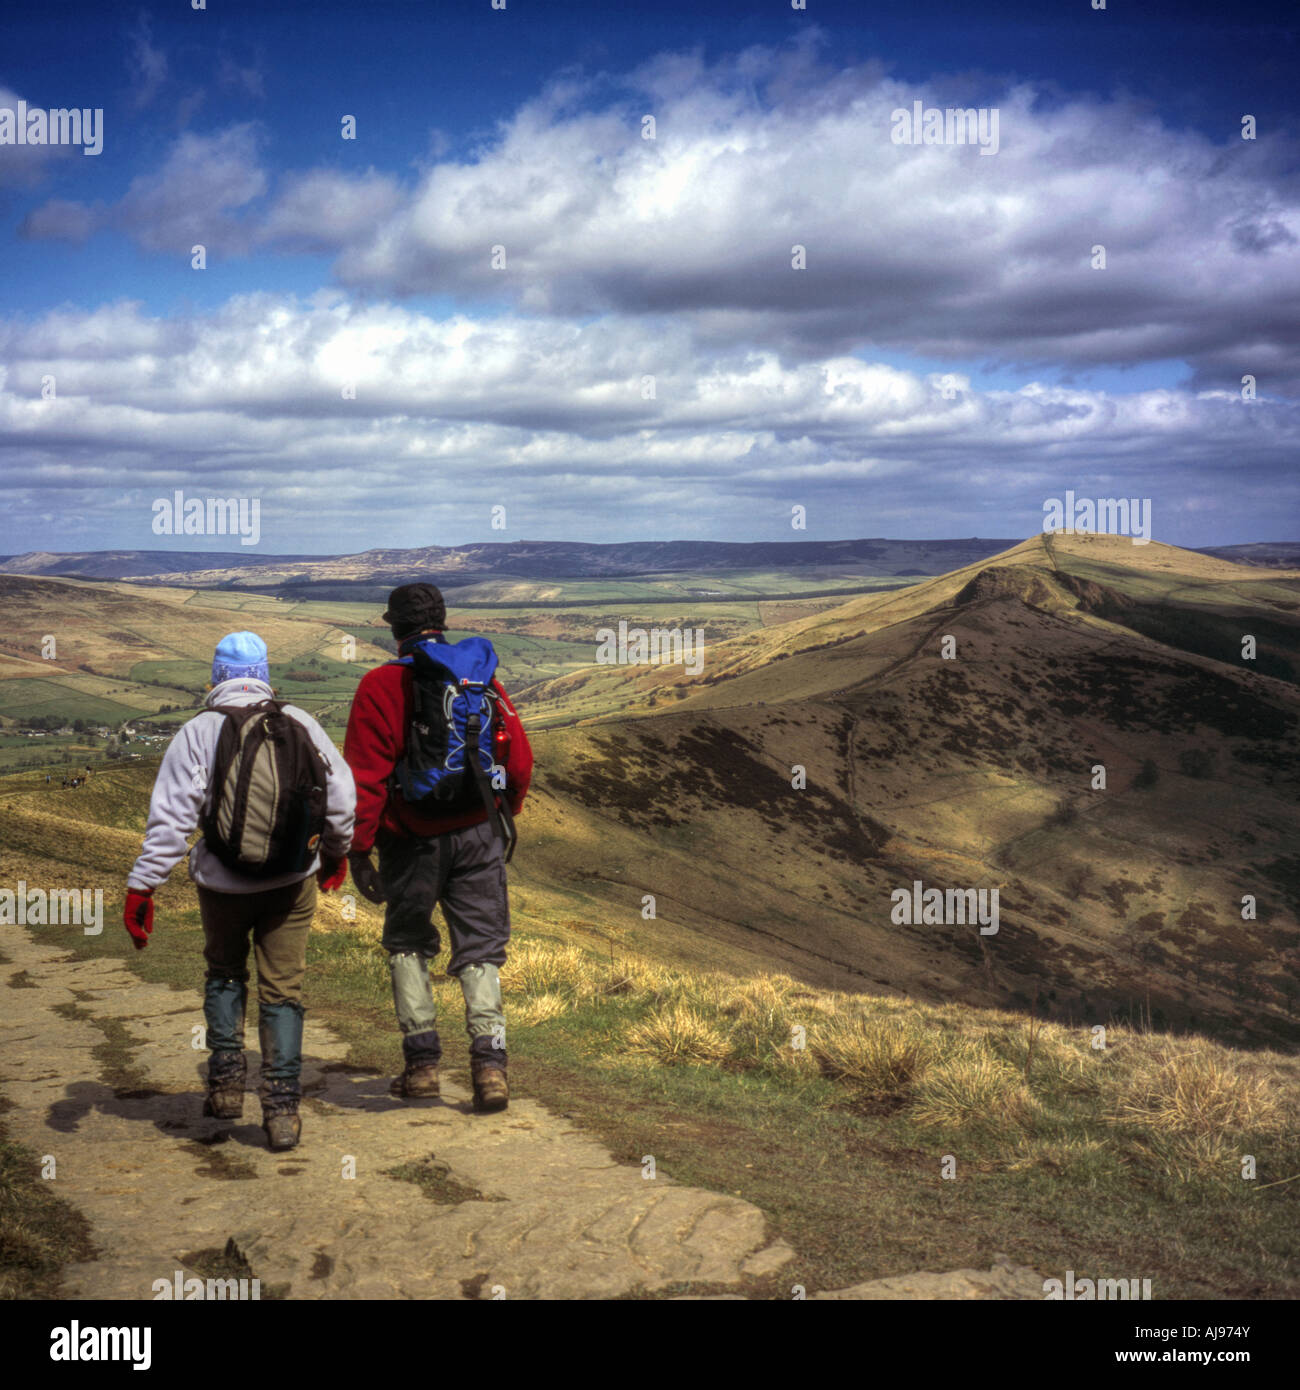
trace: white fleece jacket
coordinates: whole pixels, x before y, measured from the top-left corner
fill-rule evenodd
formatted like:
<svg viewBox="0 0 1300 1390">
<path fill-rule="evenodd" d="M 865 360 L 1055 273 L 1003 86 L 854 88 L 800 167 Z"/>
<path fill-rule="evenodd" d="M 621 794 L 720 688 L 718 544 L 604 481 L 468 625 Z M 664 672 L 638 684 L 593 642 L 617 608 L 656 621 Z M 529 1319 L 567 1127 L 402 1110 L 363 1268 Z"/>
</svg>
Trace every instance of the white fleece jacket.
<svg viewBox="0 0 1300 1390">
<path fill-rule="evenodd" d="M 154 889 L 163 883 L 185 852 L 188 842 L 209 806 L 211 775 L 224 716 L 211 707 L 222 705 L 243 706 L 273 697 L 272 687 L 258 680 L 238 678 L 219 683 L 207 696 L 204 710 L 184 725 L 173 738 L 163 758 L 154 785 L 142 851 L 127 879 L 128 889 Z M 355 811 L 355 784 L 349 767 L 317 722 L 305 711 L 287 704 L 283 710 L 305 727 L 328 768 L 326 815 L 321 851 L 330 858 L 342 857 L 350 847 Z M 199 839 L 190 852 L 189 876 L 202 887 L 225 893 L 261 892 L 304 880 L 320 866 L 319 854 L 306 871 L 255 879 L 233 873 Z"/>
</svg>

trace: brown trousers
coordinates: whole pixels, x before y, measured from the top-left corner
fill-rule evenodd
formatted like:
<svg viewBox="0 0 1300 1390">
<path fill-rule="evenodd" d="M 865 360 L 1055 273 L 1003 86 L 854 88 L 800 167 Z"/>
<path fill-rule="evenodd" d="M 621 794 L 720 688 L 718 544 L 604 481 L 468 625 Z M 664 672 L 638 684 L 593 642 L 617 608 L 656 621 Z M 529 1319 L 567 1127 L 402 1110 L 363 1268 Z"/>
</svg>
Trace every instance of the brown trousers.
<svg viewBox="0 0 1300 1390">
<path fill-rule="evenodd" d="M 316 906 L 317 886 L 315 875 L 308 875 L 302 882 L 267 891 L 242 894 L 224 893 L 197 887 L 205 944 L 204 953 L 209 975 L 247 981 L 250 938 L 255 954 L 258 977 L 259 1004 L 300 1003 L 306 964 L 307 939 Z"/>
</svg>

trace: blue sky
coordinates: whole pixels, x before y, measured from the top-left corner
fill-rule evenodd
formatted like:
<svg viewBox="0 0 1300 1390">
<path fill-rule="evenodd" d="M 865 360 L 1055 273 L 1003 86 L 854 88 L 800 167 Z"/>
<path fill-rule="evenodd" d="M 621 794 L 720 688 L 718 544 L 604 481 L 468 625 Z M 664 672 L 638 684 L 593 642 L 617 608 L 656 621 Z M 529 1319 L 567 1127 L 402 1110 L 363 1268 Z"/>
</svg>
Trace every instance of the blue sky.
<svg viewBox="0 0 1300 1390">
<path fill-rule="evenodd" d="M 1023 535 L 1040 528 L 1044 500 L 1058 495 L 1150 497 L 1156 538 L 1184 546 L 1296 537 L 1299 256 L 1295 25 L 1288 8 L 1207 3 L 930 5 L 667 3 L 653 4 L 480 4 L 72 5 L 7 12 L 0 105 L 103 107 L 104 153 L 0 145 L 0 466 L 6 495 L 0 552 L 118 547 L 228 549 L 228 538 L 156 535 L 151 501 L 173 493 L 261 499 L 261 551 L 325 553 L 478 540 Z M 890 112 L 913 104 L 997 110 L 997 150 L 893 142 Z M 790 531 L 792 506 L 806 507 L 808 531 Z M 493 506 L 506 506 L 506 530 L 489 530 Z M 340 138 L 342 115 L 356 117 L 357 139 Z"/>
</svg>

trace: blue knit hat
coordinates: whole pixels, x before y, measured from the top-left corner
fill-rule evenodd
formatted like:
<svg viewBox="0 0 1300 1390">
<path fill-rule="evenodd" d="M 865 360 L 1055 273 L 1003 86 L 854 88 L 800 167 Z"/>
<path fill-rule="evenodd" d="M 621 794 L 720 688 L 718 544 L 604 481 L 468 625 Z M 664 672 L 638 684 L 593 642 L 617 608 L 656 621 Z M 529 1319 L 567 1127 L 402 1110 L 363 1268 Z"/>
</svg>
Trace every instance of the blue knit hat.
<svg viewBox="0 0 1300 1390">
<path fill-rule="evenodd" d="M 229 634 L 221 640 L 215 650 L 211 676 L 214 686 L 228 679 L 253 678 L 269 684 L 268 652 L 265 642 L 256 634 L 246 630 Z"/>
</svg>

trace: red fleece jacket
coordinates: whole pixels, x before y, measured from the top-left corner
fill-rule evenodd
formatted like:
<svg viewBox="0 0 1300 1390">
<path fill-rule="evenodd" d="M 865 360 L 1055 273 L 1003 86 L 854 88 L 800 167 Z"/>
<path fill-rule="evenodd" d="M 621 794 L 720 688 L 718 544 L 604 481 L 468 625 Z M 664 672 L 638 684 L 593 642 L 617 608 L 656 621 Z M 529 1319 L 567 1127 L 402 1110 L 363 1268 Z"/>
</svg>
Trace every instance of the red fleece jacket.
<svg viewBox="0 0 1300 1390">
<path fill-rule="evenodd" d="M 389 777 L 405 750 L 405 737 L 412 710 L 413 674 L 410 665 L 385 664 L 370 671 L 362 678 L 353 701 L 345 737 L 344 756 L 356 780 L 356 817 L 351 846 L 353 852 L 369 852 L 380 825 L 395 833 L 426 837 L 481 823 L 488 818 L 486 810 L 435 818 L 421 815 L 405 804 L 398 795 L 390 797 Z M 509 745 L 504 764 L 507 780 L 505 796 L 512 814 L 519 815 L 530 781 L 534 757 L 522 723 L 498 681 L 492 681 L 501 699 Z"/>
</svg>

